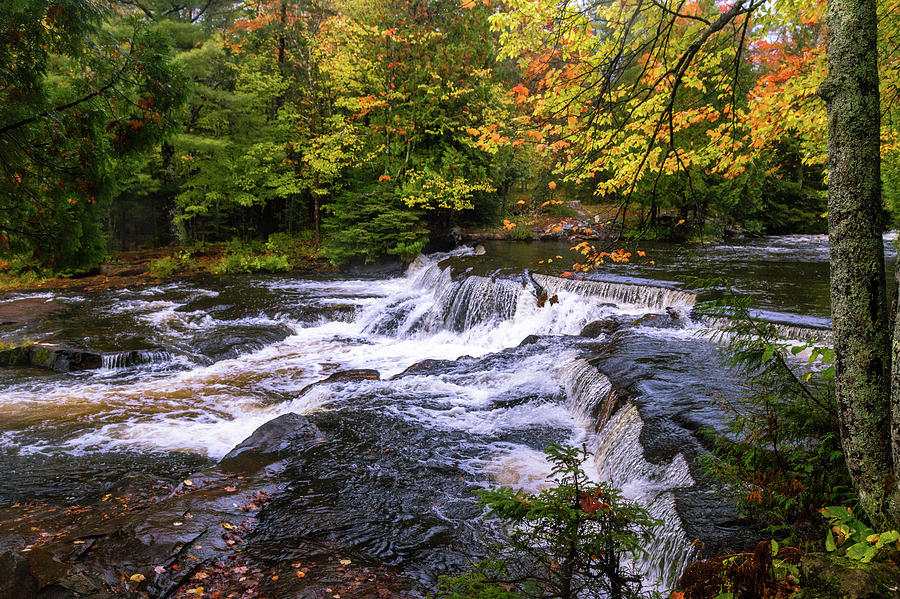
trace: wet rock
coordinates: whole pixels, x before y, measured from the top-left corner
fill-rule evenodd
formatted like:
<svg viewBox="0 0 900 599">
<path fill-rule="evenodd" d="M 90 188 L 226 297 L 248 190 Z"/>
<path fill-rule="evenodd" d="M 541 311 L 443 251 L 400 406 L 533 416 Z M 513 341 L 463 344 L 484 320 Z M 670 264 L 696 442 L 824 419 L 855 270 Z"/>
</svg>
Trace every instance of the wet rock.
<svg viewBox="0 0 900 599">
<path fill-rule="evenodd" d="M 545 291 L 537 299 L 537 306 L 542 309 L 546 304 L 553 305 L 559 302 L 558 295 L 549 296 Z"/>
<path fill-rule="evenodd" d="M 627 394 L 620 390 L 613 389 L 604 397 L 599 411 L 596 415 L 595 431 L 601 431 L 619 409 L 625 405 L 628 398 Z"/>
<path fill-rule="evenodd" d="M 522 346 L 534 344 L 540 341 L 541 336 L 537 335 L 529 335 L 519 343 L 518 347 L 522 347 Z"/>
<path fill-rule="evenodd" d="M 72 565 L 61 562 L 51 551 L 44 550 L 46 549 L 39 547 L 33 549 L 27 553 L 27 558 L 30 570 L 39 590 L 41 591 L 41 595 L 45 595 L 45 588 L 55 584 L 66 577 L 72 569 Z"/>
<path fill-rule="evenodd" d="M 452 360 L 426 359 L 410 366 L 402 372 L 392 377 L 392 380 L 404 377 L 404 376 L 413 375 L 421 372 L 428 373 L 436 369 L 454 365 L 456 361 Z"/>
<path fill-rule="evenodd" d="M 662 314 L 647 314 L 635 320 L 630 324 L 633 326 L 653 326 L 659 323 L 660 319 L 664 318 Z"/>
<path fill-rule="evenodd" d="M 216 335 L 196 340 L 193 348 L 201 354 L 216 360 L 231 358 L 261 349 L 284 340 L 293 333 L 293 329 L 285 325 L 265 326 L 248 326 L 243 330 L 233 331 L 228 334 Z"/>
<path fill-rule="evenodd" d="M 837 598 L 856 599 L 900 598 L 900 571 L 896 566 L 883 563 L 874 563 L 864 564 L 839 557 L 820 553 L 812 553 L 804 556 L 800 563 L 801 586 L 805 595 L 819 597 L 823 599 Z"/>
<path fill-rule="evenodd" d="M 322 438 L 322 432 L 304 416 L 294 413 L 289 413 L 278 417 L 257 428 L 252 434 L 233 449 L 219 462 L 219 467 L 225 471 L 255 471 L 279 459 L 289 451 L 297 451 L 304 446 Z"/>
<path fill-rule="evenodd" d="M 354 369 L 350 370 L 336 372 L 324 379 L 308 385 L 301 390 L 299 394 L 301 396 L 314 386 L 333 382 L 353 380 L 380 380 L 380 374 L 377 370 L 371 369 Z"/>
<path fill-rule="evenodd" d="M 0 551 L 0 599 L 34 599 L 37 594 L 37 583 L 30 571 L 28 560 L 19 553 L 8 550 Z"/>
<path fill-rule="evenodd" d="M 543 288 L 534 280 L 529 269 L 525 269 L 522 276 L 523 285 L 527 287 L 531 288 L 535 296 L 538 297 L 545 295 Z"/>
<path fill-rule="evenodd" d="M 0 366 L 17 367 L 33 366 L 63 372 L 102 368 L 103 362 L 102 355 L 98 353 L 54 344 L 36 344 L 28 346 L 23 346 L 0 350 Z"/>
<path fill-rule="evenodd" d="M 76 371 L 101 368 L 103 364 L 102 355 L 98 353 L 64 346 L 45 344 L 36 344 L 30 347 L 30 361 L 33 366 L 50 369 L 59 372 Z"/>
<path fill-rule="evenodd" d="M 6 301 L 0 304 L 0 324 L 5 325 L 20 325 L 39 320 L 48 316 L 66 309 L 65 305 L 54 301 L 41 298 L 25 298 L 16 300 Z"/>
<path fill-rule="evenodd" d="M 613 333 L 624 325 L 621 321 L 614 319 L 605 319 L 589 323 L 583 327 L 579 334 L 580 336 L 590 338 L 596 338 L 603 334 Z"/>
<path fill-rule="evenodd" d="M 25 346 L 0 350 L 0 366 L 15 367 L 22 367 L 31 365 L 30 348 Z"/>
</svg>

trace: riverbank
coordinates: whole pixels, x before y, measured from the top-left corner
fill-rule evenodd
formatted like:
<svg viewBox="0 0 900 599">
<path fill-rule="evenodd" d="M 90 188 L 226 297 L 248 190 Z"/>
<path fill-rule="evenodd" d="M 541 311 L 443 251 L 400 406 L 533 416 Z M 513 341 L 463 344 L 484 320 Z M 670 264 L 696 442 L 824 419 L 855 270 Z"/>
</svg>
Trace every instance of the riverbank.
<svg viewBox="0 0 900 599">
<path fill-rule="evenodd" d="M 150 285 L 164 280 L 181 279 L 205 275 L 212 275 L 235 271 L 223 267 L 230 257 L 272 257 L 272 253 L 267 254 L 264 248 L 255 249 L 250 245 L 236 248 L 234 243 L 218 243 L 199 246 L 173 246 L 162 248 L 122 252 L 105 261 L 96 268 L 66 276 L 43 276 L 33 273 L 15 273 L 8 263 L 0 261 L 0 292 L 46 291 L 67 289 L 92 291 Z M 337 271 L 312 241 L 291 243 L 276 255 L 283 258 L 277 271 L 287 273 L 320 273 Z M 264 270 L 247 267 L 244 271 Z"/>
</svg>

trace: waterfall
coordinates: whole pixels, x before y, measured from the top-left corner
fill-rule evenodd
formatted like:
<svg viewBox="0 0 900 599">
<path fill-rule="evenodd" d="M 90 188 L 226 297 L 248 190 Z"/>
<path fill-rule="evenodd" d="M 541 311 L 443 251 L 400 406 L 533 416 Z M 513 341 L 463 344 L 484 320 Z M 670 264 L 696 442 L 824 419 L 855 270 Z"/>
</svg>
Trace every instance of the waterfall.
<svg viewBox="0 0 900 599">
<path fill-rule="evenodd" d="M 674 585 L 675 580 L 694 557 L 694 548 L 684 534 L 681 518 L 677 512 L 673 490 L 694 485 L 686 460 L 680 452 L 667 463 L 652 464 L 645 459 L 644 452 L 639 439 L 644 424 L 637 409 L 633 404 L 628 404 L 619 410 L 599 433 L 593 448 L 596 468 L 600 478 L 621 489 L 625 495 L 646 507 L 651 516 L 663 521 L 654 531 L 653 538 L 646 549 L 646 554 L 639 557 L 638 561 L 645 576 L 650 580 L 657 581 L 661 588 L 668 588 Z"/>
<path fill-rule="evenodd" d="M 550 295 L 565 291 L 584 296 L 592 296 L 612 303 L 623 309 L 648 309 L 661 311 L 669 307 L 692 307 L 696 302 L 696 294 L 666 287 L 604 281 L 580 280 L 533 274 L 533 279 Z"/>
<path fill-rule="evenodd" d="M 479 276 L 469 276 L 461 281 L 456 281 L 444 286 L 438 294 L 426 324 L 426 331 L 449 330 L 459 332 L 466 331 L 480 324 L 494 320 L 510 320 L 515 316 L 520 298 L 524 295 L 532 297 L 532 292 L 524 287 L 520 280 L 492 279 Z"/>
<path fill-rule="evenodd" d="M 169 352 L 144 350 L 132 350 L 134 351 L 121 352 L 102 355 L 102 368 L 110 370 L 129 367 L 142 364 L 161 363 L 169 361 L 172 357 Z"/>
<path fill-rule="evenodd" d="M 615 412 L 620 406 L 619 396 L 613 389 L 610 380 L 587 361 L 583 359 L 577 359 L 561 371 L 570 409 L 580 424 L 586 428 L 600 431 L 612 417 Z"/>
<path fill-rule="evenodd" d="M 762 325 L 773 325 L 775 333 L 779 339 L 798 341 L 815 345 L 832 346 L 832 330 L 825 328 L 778 322 L 771 322 L 760 318 Z M 705 316 L 700 318 L 700 322 L 708 329 L 728 331 L 734 323 L 730 318 Z"/>
<path fill-rule="evenodd" d="M 647 555 L 639 556 L 638 563 L 648 580 L 655 581 L 662 588 L 670 587 L 695 553 L 684 534 L 681 519 L 676 510 L 673 489 L 694 485 L 684 455 L 678 454 L 667 464 L 652 464 L 645 459 L 640 440 L 643 423 L 636 407 L 630 403 L 620 407 L 620 401 L 608 378 L 584 359 L 578 359 L 563 369 L 562 374 L 570 408 L 583 425 L 598 432 L 590 446 L 599 479 L 622 489 L 626 496 L 644 505 L 652 516 L 662 521 L 647 549 Z"/>
</svg>

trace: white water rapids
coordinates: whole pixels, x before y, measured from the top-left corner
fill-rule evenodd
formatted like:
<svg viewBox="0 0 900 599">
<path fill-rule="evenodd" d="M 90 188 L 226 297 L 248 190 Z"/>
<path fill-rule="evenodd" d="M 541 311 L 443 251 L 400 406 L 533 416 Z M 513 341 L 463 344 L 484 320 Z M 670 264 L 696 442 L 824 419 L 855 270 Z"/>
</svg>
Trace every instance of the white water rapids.
<svg viewBox="0 0 900 599">
<path fill-rule="evenodd" d="M 606 401 L 613 389 L 609 379 L 584 359 L 586 340 L 560 337 L 547 351 L 535 351 L 480 367 L 478 359 L 518 346 L 530 336 L 576 336 L 586 324 L 603 319 L 633 319 L 671 309 L 682 321 L 677 329 L 648 329 L 648 336 L 693 337 L 700 326 L 687 318 L 696 296 L 670 287 L 609 282 L 577 281 L 537 275 L 532 280 L 555 299 L 540 307 L 533 284 L 523 279 L 468 276 L 451 281 L 450 270 L 437 264 L 440 257 L 419 258 L 403 276 L 385 279 L 311 280 L 296 278 L 263 278 L 253 281 L 286 304 L 319 306 L 326 316 L 304 320 L 283 312 L 224 318 L 222 310 L 193 309 L 217 298 L 219 291 L 183 284 L 115 292 L 110 308 L 152 331 L 162 350 L 111 353 L 99 371 L 47 376 L 30 375 L 0 382 L 1 446 L 20 455 L 91 454 L 132 450 L 147 452 L 191 452 L 218 459 L 267 421 L 282 414 L 335 410 L 350 402 L 393 395 L 430 399 L 389 404 L 388 411 L 421 427 L 462 434 L 474 448 L 459 459 L 459 467 L 474 477 L 535 491 L 546 484 L 549 469 L 539 449 L 542 429 L 573 445 L 586 444 L 594 457 L 585 465 L 594 478 L 613 483 L 663 521 L 641 564 L 648 579 L 666 588 L 695 553 L 676 508 L 675 492 L 695 485 L 683 454 L 649 463 L 640 440 L 644 426 L 639 409 L 629 402 L 613 415 Z M 255 326 L 286 329 L 283 339 L 267 343 L 234 343 L 233 355 L 215 360 L 191 354 L 192 344 L 221 330 Z M 382 380 L 315 386 L 301 396 L 301 389 L 338 371 L 359 368 L 376 369 Z M 428 369 L 389 380 L 422 360 L 456 360 L 463 355 L 474 359 L 468 367 L 431 373 Z M 520 401 L 498 402 L 507 397 L 526 398 Z"/>
</svg>

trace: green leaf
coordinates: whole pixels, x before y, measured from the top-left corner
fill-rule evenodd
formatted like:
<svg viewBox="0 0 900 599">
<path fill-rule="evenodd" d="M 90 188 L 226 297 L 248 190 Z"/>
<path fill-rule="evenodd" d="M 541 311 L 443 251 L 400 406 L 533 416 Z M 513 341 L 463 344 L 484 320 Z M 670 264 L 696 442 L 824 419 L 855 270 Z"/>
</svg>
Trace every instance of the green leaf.
<svg viewBox="0 0 900 599">
<path fill-rule="evenodd" d="M 865 542 L 861 542 L 853 545 L 848 548 L 845 555 L 849 559 L 859 561 L 863 563 L 867 563 L 875 556 L 877 549 L 873 546 Z"/>
<path fill-rule="evenodd" d="M 827 533 L 826 538 L 825 547 L 828 552 L 833 552 L 836 550 L 836 546 L 834 538 L 831 530 L 829 529 Z"/>
</svg>

